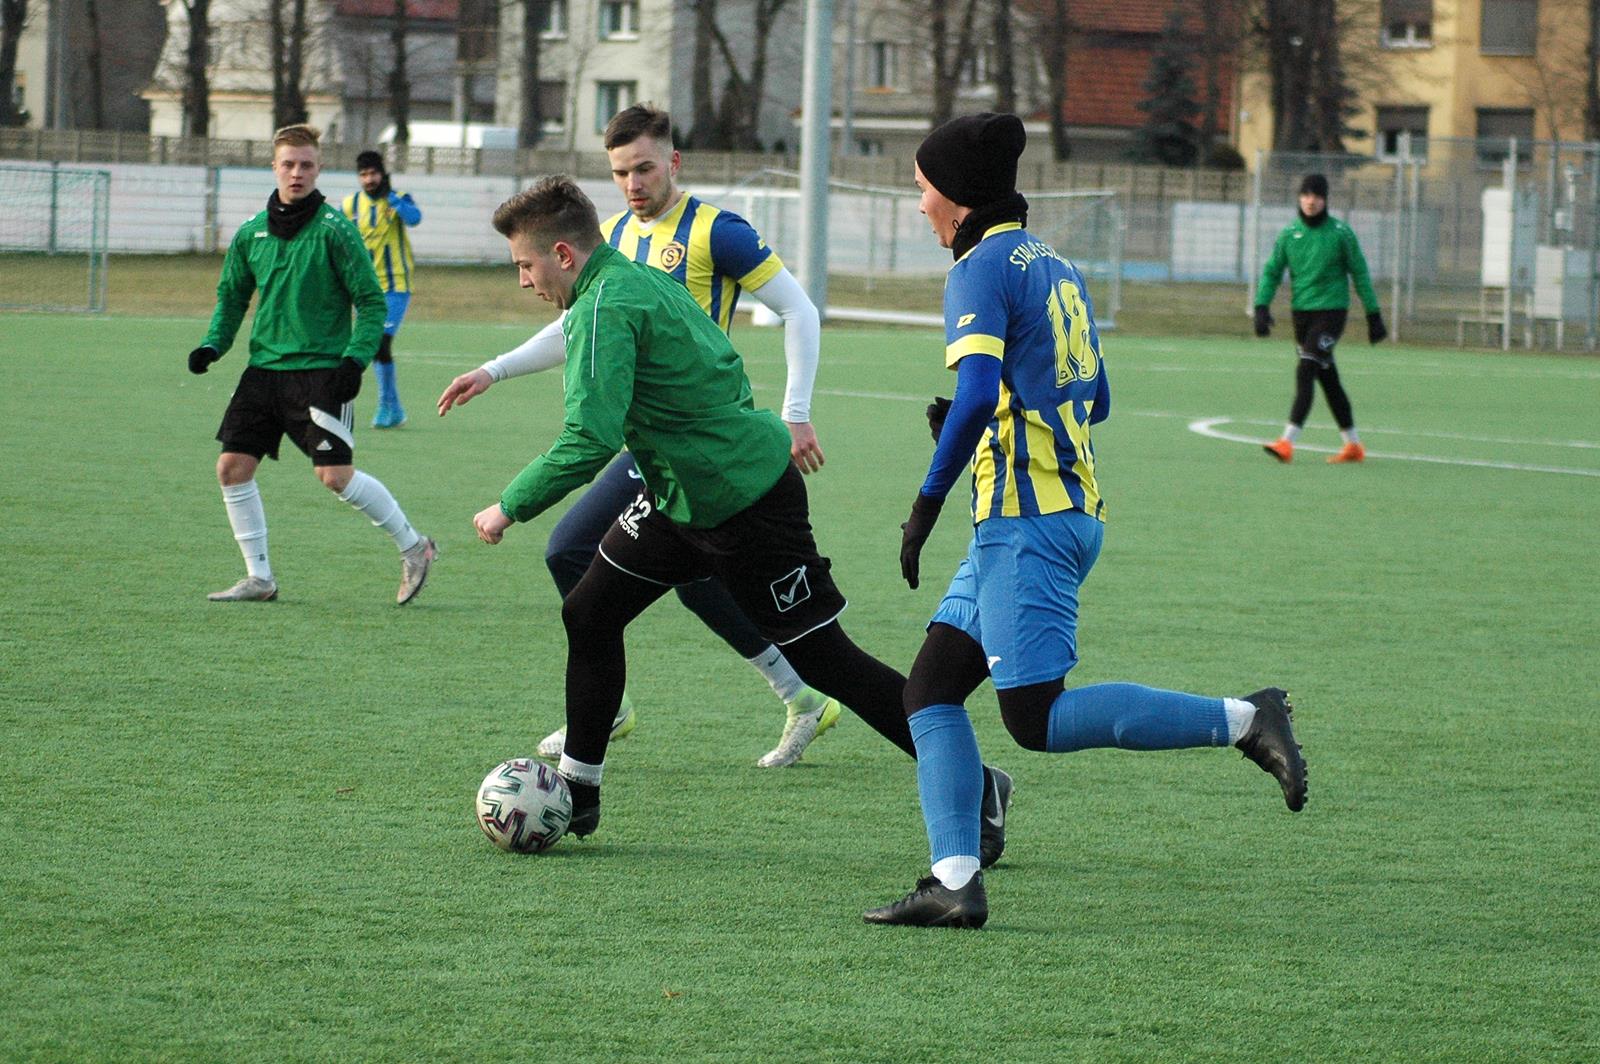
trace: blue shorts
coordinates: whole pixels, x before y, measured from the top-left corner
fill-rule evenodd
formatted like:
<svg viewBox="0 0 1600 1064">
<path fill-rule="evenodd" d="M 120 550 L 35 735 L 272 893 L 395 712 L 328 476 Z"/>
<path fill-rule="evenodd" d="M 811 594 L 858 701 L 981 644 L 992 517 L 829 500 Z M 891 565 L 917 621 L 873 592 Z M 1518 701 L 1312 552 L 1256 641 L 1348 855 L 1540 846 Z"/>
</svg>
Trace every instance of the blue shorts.
<svg viewBox="0 0 1600 1064">
<path fill-rule="evenodd" d="M 387 310 L 383 331 L 385 335 L 392 336 L 396 334 L 402 322 L 408 308 L 410 297 L 410 292 L 390 292 L 385 294 Z"/>
<path fill-rule="evenodd" d="M 1076 630 L 1079 588 L 1101 552 L 1104 523 L 1076 509 L 1035 517 L 1000 517 L 987 519 L 975 527 L 972 543 L 930 623 L 943 623 L 962 630 L 982 646 L 994 686 L 1003 690 L 1063 678 L 1076 665 Z"/>
</svg>

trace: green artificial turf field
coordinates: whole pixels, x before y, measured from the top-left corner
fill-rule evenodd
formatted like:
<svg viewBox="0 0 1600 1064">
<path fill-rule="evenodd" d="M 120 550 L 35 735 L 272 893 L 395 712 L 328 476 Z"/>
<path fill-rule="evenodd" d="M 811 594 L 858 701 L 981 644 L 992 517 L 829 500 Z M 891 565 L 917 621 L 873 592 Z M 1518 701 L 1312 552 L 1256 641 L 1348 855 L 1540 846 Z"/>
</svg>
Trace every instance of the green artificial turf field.
<svg viewBox="0 0 1600 1064">
<path fill-rule="evenodd" d="M 203 596 L 243 575 L 213 475 L 215 428 L 243 362 L 242 347 L 202 378 L 183 370 L 201 320 L 0 316 L 0 1014 L 0 1060 L 571 1060 L 575 1061 L 1594 1060 L 1600 1053 L 1596 527 L 1600 527 L 1600 361 L 1346 344 L 1339 357 L 1371 457 L 1363 467 L 1329 467 L 1312 448 L 1337 443 L 1320 398 L 1297 461 L 1280 467 L 1250 442 L 1275 436 L 1292 388 L 1288 341 L 1105 337 L 1114 413 L 1094 434 L 1110 516 L 1105 551 L 1084 593 L 1076 684 L 1121 679 L 1216 694 L 1289 686 L 1312 776 L 1309 808 L 1290 815 L 1270 779 L 1233 752 L 1026 754 L 1008 740 L 987 687 L 970 701 L 985 755 L 1017 778 L 1007 857 L 989 876 L 990 926 L 972 933 L 865 927 L 860 911 L 900 896 L 927 867 L 912 764 L 849 715 L 791 770 L 754 767 L 781 730 L 782 710 L 758 676 L 668 599 L 630 630 L 630 683 L 641 725 L 610 751 L 602 829 L 533 858 L 496 852 L 473 826 L 472 797 L 483 774 L 561 722 L 564 638 L 541 550 L 554 514 L 482 546 L 469 521 L 557 431 L 558 378 L 511 380 L 441 421 L 430 404 L 450 377 L 521 340 L 529 328 L 415 321 L 396 345 L 409 426 L 371 432 L 372 382 L 358 401 L 358 465 L 382 479 L 444 554 L 415 605 L 392 605 L 400 566 L 387 538 L 325 491 L 293 449 L 259 473 L 281 599 L 274 604 L 210 605 Z M 866 648 L 904 670 L 966 538 L 955 503 L 925 550 L 920 592 L 898 580 L 898 533 L 931 453 L 922 406 L 951 383 L 934 333 L 827 329 L 815 408 L 828 466 L 809 480 L 817 536 L 851 602 L 844 626 Z M 784 378 L 778 333 L 738 330 L 759 399 L 775 404 Z"/>
</svg>

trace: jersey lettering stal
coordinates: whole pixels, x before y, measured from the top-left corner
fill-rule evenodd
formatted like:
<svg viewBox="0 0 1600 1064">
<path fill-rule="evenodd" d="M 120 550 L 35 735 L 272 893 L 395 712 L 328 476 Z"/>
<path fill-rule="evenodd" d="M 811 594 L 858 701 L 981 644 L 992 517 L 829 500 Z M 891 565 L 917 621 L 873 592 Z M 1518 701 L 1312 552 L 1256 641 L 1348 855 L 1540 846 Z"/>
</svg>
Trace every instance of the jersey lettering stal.
<svg viewBox="0 0 1600 1064">
<path fill-rule="evenodd" d="M 1109 405 L 1109 390 L 1087 287 L 1077 267 L 1015 222 L 992 227 L 976 247 L 950 269 L 945 290 L 946 366 L 953 368 L 964 356 L 995 357 L 1002 363 L 998 405 L 972 458 L 974 522 L 997 516 L 1032 516 L 1077 509 L 1104 520 L 1106 508 L 1097 483 L 1090 426 L 1095 410 Z"/>
<path fill-rule="evenodd" d="M 656 267 L 681 282 L 701 307 L 721 329 L 728 332 L 741 290 L 757 290 L 784 268 L 781 260 L 744 218 L 701 201 L 686 194 L 670 210 L 646 226 L 630 212 L 621 212 L 601 223 L 602 236 L 614 248 L 633 261 Z"/>
</svg>

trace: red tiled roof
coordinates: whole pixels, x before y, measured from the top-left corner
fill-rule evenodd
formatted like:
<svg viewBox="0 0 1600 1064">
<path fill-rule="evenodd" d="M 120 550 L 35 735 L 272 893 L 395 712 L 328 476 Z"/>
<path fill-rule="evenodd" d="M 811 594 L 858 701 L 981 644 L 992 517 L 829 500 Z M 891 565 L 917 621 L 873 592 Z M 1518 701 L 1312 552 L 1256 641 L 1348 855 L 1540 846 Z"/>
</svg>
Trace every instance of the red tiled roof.
<svg viewBox="0 0 1600 1064">
<path fill-rule="evenodd" d="M 1149 43 L 1126 44 L 1081 42 L 1072 47 L 1068 54 L 1066 115 L 1069 124 L 1134 128 L 1143 125 L 1147 114 L 1136 107 L 1146 96 L 1142 85 L 1148 74 L 1155 47 L 1153 38 Z M 1231 110 L 1231 65 L 1224 64 L 1219 119 L 1224 125 Z M 1195 69 L 1196 102 L 1204 104 L 1203 72 Z"/>
<path fill-rule="evenodd" d="M 458 17 L 460 4 L 459 0 L 406 0 L 406 12 L 411 18 L 424 19 L 453 20 Z M 338 0 L 337 13 L 344 16 L 367 17 L 387 17 L 395 14 L 395 0 Z"/>
</svg>

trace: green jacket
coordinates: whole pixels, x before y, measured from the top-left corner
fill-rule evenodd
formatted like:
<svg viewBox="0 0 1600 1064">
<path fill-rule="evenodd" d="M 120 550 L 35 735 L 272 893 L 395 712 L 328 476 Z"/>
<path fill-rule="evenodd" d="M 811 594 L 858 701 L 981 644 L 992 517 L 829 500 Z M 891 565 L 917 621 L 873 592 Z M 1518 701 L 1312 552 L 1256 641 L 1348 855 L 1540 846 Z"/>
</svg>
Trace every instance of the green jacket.
<svg viewBox="0 0 1600 1064">
<path fill-rule="evenodd" d="M 1358 295 L 1368 314 L 1379 312 L 1379 304 L 1373 288 L 1367 264 L 1355 234 L 1345 222 L 1328 215 L 1322 225 L 1310 226 L 1299 216 L 1281 231 L 1261 276 L 1255 303 L 1258 307 L 1270 305 L 1280 283 L 1284 267 L 1289 269 L 1292 289 L 1291 309 L 1298 311 L 1342 309 L 1349 307 L 1349 279 L 1353 279 Z"/>
<path fill-rule="evenodd" d="M 726 335 L 675 278 L 659 269 L 634 263 L 606 244 L 599 244 L 575 282 L 573 301 L 565 317 L 565 425 L 552 446 L 524 469 L 502 493 L 501 508 L 513 521 L 527 521 L 594 477 L 625 446 L 632 452 L 656 508 L 676 523 L 695 528 L 715 528 L 771 490 L 790 462 L 790 435 L 774 412 L 756 408 L 741 358 Z"/>
<path fill-rule="evenodd" d="M 225 354 L 232 345 L 254 293 L 260 292 L 249 338 L 249 365 L 272 370 L 291 370 L 334 367 L 346 356 L 365 366 L 375 357 L 382 336 L 387 304 L 359 230 L 335 206 L 325 203 L 290 241 L 271 235 L 265 210 L 240 227 L 231 242 L 217 287 L 217 305 L 203 344 Z M 352 305 L 358 314 L 352 329 Z"/>
</svg>

